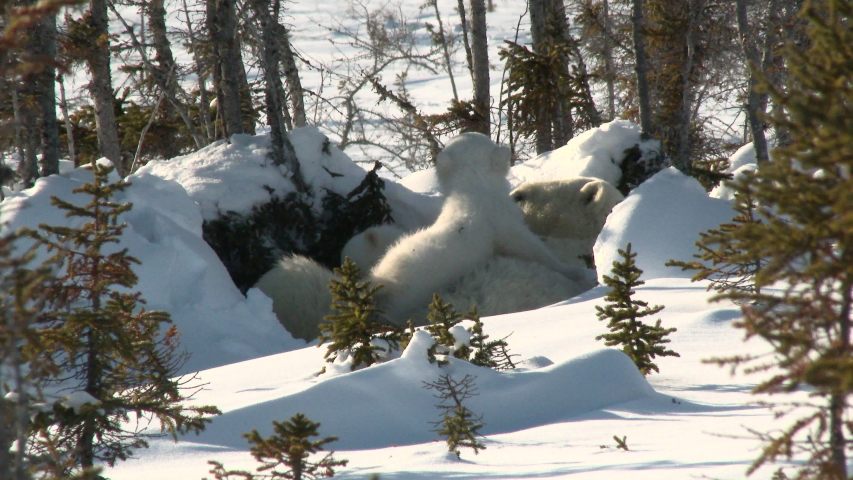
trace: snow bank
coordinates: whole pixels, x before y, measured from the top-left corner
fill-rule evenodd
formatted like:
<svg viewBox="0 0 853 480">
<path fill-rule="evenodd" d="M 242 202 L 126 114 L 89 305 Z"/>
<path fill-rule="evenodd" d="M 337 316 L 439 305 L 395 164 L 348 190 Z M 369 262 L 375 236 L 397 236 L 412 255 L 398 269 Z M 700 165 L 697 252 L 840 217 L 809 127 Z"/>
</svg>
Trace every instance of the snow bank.
<svg viewBox="0 0 853 480">
<path fill-rule="evenodd" d="M 656 174 L 630 193 L 627 198 L 613 209 L 594 247 L 594 255 L 600 283 L 605 275 L 609 275 L 614 261 L 622 261 L 617 249 L 624 249 L 628 243 L 632 243 L 632 251 L 637 252 L 636 263 L 643 272 L 642 279 L 677 277 L 691 278 L 692 272 L 664 266 L 669 259 L 692 260 L 697 250 L 695 243 L 699 238 L 699 233 L 729 221 L 735 215 L 730 202 L 708 197 L 702 186 L 696 180 L 681 173 L 672 166 Z"/>
<path fill-rule="evenodd" d="M 302 346 L 303 342 L 294 340 L 281 326 L 272 313 L 270 299 L 259 293 L 245 298 L 233 284 L 227 272 L 213 251 L 201 237 L 202 218 L 196 205 L 181 186 L 174 182 L 143 173 L 130 176 L 131 186 L 115 195 L 114 200 L 121 203 L 131 202 L 135 207 L 119 218 L 128 225 L 119 245 L 107 245 L 106 251 L 125 248 L 142 263 L 134 269 L 140 279 L 136 287 L 147 302 L 144 308 L 168 311 L 182 334 L 182 344 L 192 355 L 181 372 L 190 372 L 290 350 Z M 92 173 L 80 167 L 66 175 L 54 175 L 39 179 L 34 187 L 13 195 L 0 204 L 3 232 L 24 226 L 35 228 L 41 223 L 78 227 L 86 221 L 79 217 L 66 218 L 64 211 L 50 205 L 50 196 L 57 196 L 78 205 L 86 204 L 91 197 L 82 194 L 74 195 L 72 190 L 92 180 Z"/>
<path fill-rule="evenodd" d="M 344 375 L 333 377 L 295 394 L 228 412 L 216 418 L 198 438 L 199 443 L 245 449 L 245 439 L 239 434 L 250 426 L 265 435 L 271 434 L 270 420 L 286 418 L 299 411 L 312 419 L 322 419 L 322 432 L 332 432 L 340 438 L 334 449 L 367 449 L 428 442 L 437 437 L 429 422 L 438 420 L 437 400 L 430 391 L 423 388 L 424 382 L 435 382 L 441 374 L 449 374 L 458 381 L 466 375 L 474 376 L 479 395 L 466 400 L 465 405 L 477 414 L 482 414 L 486 425 L 482 431 L 486 435 L 510 432 L 565 420 L 610 406 L 657 395 L 627 356 L 614 349 L 599 350 L 564 363 L 528 372 L 504 373 L 453 359 L 447 368 L 427 363 L 425 351 L 405 354 L 402 358 Z"/>
</svg>

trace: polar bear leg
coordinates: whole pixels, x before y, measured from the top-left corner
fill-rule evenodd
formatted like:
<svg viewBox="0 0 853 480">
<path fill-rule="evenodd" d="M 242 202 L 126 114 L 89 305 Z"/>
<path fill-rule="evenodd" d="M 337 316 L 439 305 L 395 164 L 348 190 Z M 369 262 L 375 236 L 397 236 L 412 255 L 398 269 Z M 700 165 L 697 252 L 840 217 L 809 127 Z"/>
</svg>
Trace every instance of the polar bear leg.
<svg viewBox="0 0 853 480">
<path fill-rule="evenodd" d="M 307 257 L 299 255 L 283 256 L 273 269 L 262 276 L 254 286 L 273 300 L 273 310 L 278 319 L 293 337 L 309 341 L 316 339 L 320 333 L 319 326 L 324 316 L 331 314 L 332 296 L 328 288 L 331 279 L 336 276 L 333 272 Z"/>
</svg>

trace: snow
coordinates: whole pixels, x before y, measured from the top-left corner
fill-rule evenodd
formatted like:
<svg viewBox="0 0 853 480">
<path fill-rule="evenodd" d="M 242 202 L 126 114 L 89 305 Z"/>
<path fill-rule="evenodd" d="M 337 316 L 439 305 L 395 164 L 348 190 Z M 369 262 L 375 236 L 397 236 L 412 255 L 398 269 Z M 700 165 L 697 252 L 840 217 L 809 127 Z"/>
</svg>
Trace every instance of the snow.
<svg viewBox="0 0 853 480">
<path fill-rule="evenodd" d="M 215 404 L 223 411 L 200 436 L 155 440 L 135 458 L 107 469 L 106 475 L 114 480 L 200 478 L 207 475 L 211 458 L 223 462 L 227 468 L 254 470 L 256 465 L 241 434 L 256 428 L 263 436 L 271 434 L 271 424 L 301 412 L 321 424 L 320 434 L 340 437 L 328 446 L 350 465 L 337 470 L 336 479 L 363 479 L 376 472 L 383 478 L 427 479 L 538 478 L 742 478 L 760 445 L 743 427 L 766 429 L 774 424 L 769 410 L 754 406 L 749 391 L 758 379 L 732 375 L 702 361 L 710 357 L 764 351 L 757 341 L 745 342 L 731 323 L 741 317 L 737 305 L 709 303 L 705 283 L 691 283 L 680 269 L 662 266 L 669 259 L 691 260 L 699 232 L 732 218 L 731 202 L 708 196 L 697 182 L 673 169 L 664 170 L 633 191 L 612 213 L 595 247 L 599 277 L 607 273 L 617 251 L 631 241 L 646 284 L 636 289 L 637 298 L 666 308 L 658 314 L 663 326 L 677 328 L 669 347 L 682 355 L 655 359 L 661 372 L 644 378 L 624 354 L 594 339 L 608 330 L 594 308 L 604 305 L 605 286 L 550 307 L 483 319 L 485 333 L 493 339 L 506 337 L 519 369 L 498 372 L 452 358 L 446 367 L 428 363 L 426 351 L 434 342 L 426 332 L 418 330 L 405 351 L 388 357 L 388 361 L 352 372 L 347 359 L 331 365 L 322 359 L 326 349 L 292 339 L 272 316 L 271 301 L 255 289 L 243 298 L 201 235 L 201 222 L 213 212 L 244 211 L 265 198 L 263 184 L 281 194 L 291 187 L 265 158 L 267 137 L 238 137 L 170 162 L 152 164 L 130 178 L 133 185 L 116 198 L 135 205 L 122 219 L 129 225 L 119 246 L 140 259 L 138 287 L 150 307 L 169 311 L 182 334 L 182 343 L 193 356 L 183 370 L 196 372 L 207 385 L 188 404 Z M 475 377 L 477 392 L 465 405 L 484 420 L 485 450 L 476 455 L 463 448 L 461 460 L 450 454 L 430 423 L 438 420 L 437 399 L 423 386 L 444 374 Z M 634 129 L 624 121 L 584 135 L 574 157 L 553 153 L 517 167 L 516 177 L 528 179 L 558 178 L 583 163 L 584 172 L 605 172 L 612 164 L 612 156 L 631 141 Z M 91 172 L 80 169 L 38 180 L 36 186 L 0 202 L 4 231 L 24 225 L 77 223 L 49 204 L 51 194 L 82 203 L 70 190 L 91 178 Z M 316 187 L 345 192 L 361 179 L 364 171 L 340 152 L 322 153 L 323 136 L 317 129 L 300 129 L 291 134 L 306 175 Z M 387 186 L 397 221 L 410 225 L 427 223 L 442 199 L 430 185 L 428 171 Z M 630 451 L 617 450 L 613 436 L 625 437 Z M 753 478 L 769 478 L 771 469 L 762 469 Z M 458 343 L 468 341 L 463 331 L 456 331 Z M 330 177 L 324 168 L 346 175 Z"/>
</svg>

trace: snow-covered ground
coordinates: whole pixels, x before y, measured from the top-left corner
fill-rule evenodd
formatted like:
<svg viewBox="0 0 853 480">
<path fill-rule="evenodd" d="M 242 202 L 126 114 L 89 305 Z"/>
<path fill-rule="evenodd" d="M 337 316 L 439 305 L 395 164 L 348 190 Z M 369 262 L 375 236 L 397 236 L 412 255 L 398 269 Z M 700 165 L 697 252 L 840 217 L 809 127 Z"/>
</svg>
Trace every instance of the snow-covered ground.
<svg viewBox="0 0 853 480">
<path fill-rule="evenodd" d="M 401 358 L 348 374 L 334 369 L 320 376 L 325 348 L 292 339 L 271 313 L 271 301 L 254 288 L 243 298 L 201 235 L 201 220 L 224 210 L 245 211 L 269 194 L 261 185 L 282 192 L 289 188 L 280 171 L 264 158 L 268 138 L 242 136 L 170 162 L 153 164 L 129 178 L 133 185 L 117 198 L 135 205 L 123 218 L 129 225 L 121 245 L 143 262 L 137 271 L 147 307 L 170 311 L 192 356 L 185 369 L 209 384 L 191 402 L 216 405 L 223 411 L 201 436 L 156 440 L 135 458 L 105 471 L 111 479 L 197 479 L 207 475 L 211 458 L 223 462 L 227 468 L 253 470 L 256 465 L 241 434 L 256 429 L 269 436 L 272 423 L 302 413 L 321 424 L 320 435 L 337 435 L 340 440 L 328 446 L 350 464 L 337 470 L 339 478 L 364 479 L 377 472 L 382 479 L 630 478 L 634 479 L 741 478 L 761 446 L 745 429 L 768 430 L 774 423 L 769 410 L 755 406 L 749 391 L 758 379 L 732 375 L 702 359 L 764 350 L 760 343 L 743 344 L 742 333 L 731 326 L 741 310 L 728 303 L 709 304 L 705 283 L 691 283 L 685 272 L 662 265 L 669 258 L 690 260 L 698 233 L 732 217 L 729 201 L 708 196 L 696 182 L 672 169 L 664 170 L 637 189 L 613 211 L 595 248 L 600 275 L 607 274 L 618 249 L 631 242 L 647 283 L 637 290 L 637 298 L 666 307 L 658 316 L 665 327 L 676 327 L 670 347 L 682 356 L 657 359 L 661 371 L 644 379 L 626 356 L 594 339 L 607 328 L 596 316 L 595 305 L 604 305 L 605 287 L 599 287 L 556 305 L 534 311 L 484 318 L 485 332 L 495 339 L 506 336 L 520 368 L 502 373 L 456 361 L 442 368 L 427 362 L 423 345 L 415 341 Z M 443 374 L 475 376 L 479 395 L 468 400 L 467 407 L 483 417 L 486 449 L 477 455 L 463 449 L 461 459 L 450 453 L 429 422 L 438 419 L 437 400 L 422 386 Z M 613 145 L 631 144 L 639 134 L 630 124 L 610 124 L 577 139 L 562 152 L 515 167 L 511 180 L 560 178 L 585 169 L 604 172 L 613 159 Z M 39 180 L 33 189 L 10 195 L 0 206 L 4 230 L 23 225 L 68 223 L 62 212 L 49 205 L 50 194 L 82 203 L 69 192 L 92 176 L 81 169 Z M 343 152 L 321 153 L 323 135 L 313 127 L 294 131 L 292 137 L 307 177 L 316 186 L 347 192 L 363 173 Z M 398 183 L 388 182 L 388 195 L 398 222 L 411 226 L 428 223 L 441 201 L 428 171 Z M 618 450 L 613 436 L 625 437 L 630 451 Z M 764 468 L 754 478 L 769 478 L 773 468 Z M 333 178 L 326 170 L 346 175 Z"/>
</svg>

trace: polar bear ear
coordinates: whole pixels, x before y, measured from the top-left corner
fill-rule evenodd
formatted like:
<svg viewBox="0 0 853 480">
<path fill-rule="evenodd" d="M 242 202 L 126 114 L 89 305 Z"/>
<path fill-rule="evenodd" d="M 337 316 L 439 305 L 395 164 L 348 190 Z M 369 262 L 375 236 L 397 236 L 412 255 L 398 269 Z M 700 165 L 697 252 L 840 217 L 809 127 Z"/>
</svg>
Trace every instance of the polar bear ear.
<svg viewBox="0 0 853 480">
<path fill-rule="evenodd" d="M 581 205 L 586 206 L 592 203 L 597 200 L 597 199 L 603 191 L 602 185 L 595 181 L 592 181 L 585 184 L 580 190 L 580 199 Z"/>
</svg>

